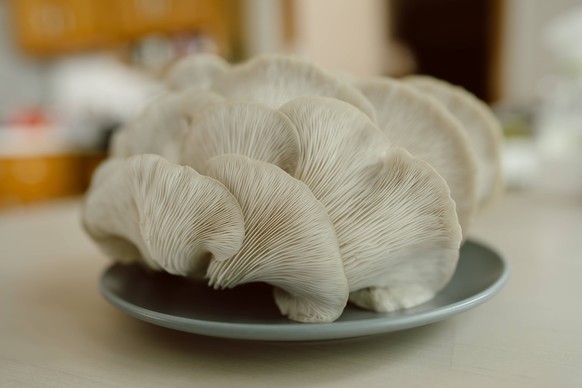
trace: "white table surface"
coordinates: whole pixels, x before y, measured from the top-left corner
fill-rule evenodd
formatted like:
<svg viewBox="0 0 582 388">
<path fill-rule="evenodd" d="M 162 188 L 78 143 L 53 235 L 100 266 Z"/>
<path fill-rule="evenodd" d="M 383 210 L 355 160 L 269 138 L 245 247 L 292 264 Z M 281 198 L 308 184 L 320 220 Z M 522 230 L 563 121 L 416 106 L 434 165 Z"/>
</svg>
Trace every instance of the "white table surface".
<svg viewBox="0 0 582 388">
<path fill-rule="evenodd" d="M 241 387 L 322 386 L 345 387 L 560 387 L 582 387 L 582 198 L 559 198 L 531 192 L 509 194 L 476 223 L 472 235 L 504 254 L 512 266 L 512 276 L 503 291 L 492 300 L 472 310 L 445 321 L 419 328 L 379 336 L 324 343 L 260 343 L 214 339 L 163 329 L 128 317 L 105 302 L 97 291 L 97 280 L 108 263 L 79 228 L 78 216 L 79 201 L 73 200 L 24 209 L 0 212 L 0 387 L 131 387 L 234 386 Z"/>
</svg>

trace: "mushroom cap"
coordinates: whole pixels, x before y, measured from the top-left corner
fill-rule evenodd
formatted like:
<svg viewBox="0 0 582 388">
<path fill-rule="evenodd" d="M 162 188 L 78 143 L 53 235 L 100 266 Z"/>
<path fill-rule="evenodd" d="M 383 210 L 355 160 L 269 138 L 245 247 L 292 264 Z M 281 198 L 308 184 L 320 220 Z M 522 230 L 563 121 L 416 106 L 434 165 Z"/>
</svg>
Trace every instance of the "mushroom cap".
<svg viewBox="0 0 582 388">
<path fill-rule="evenodd" d="M 187 127 L 187 121 L 181 113 L 181 95 L 177 93 L 166 93 L 151 101 L 139 115 L 120 130 L 114 136 L 110 152 L 111 156 L 128 156 L 137 154 L 148 153 L 159 154 L 164 156 L 175 163 L 177 155 L 173 155 L 171 151 L 171 145 L 175 140 L 177 134 L 181 134 L 185 132 Z"/>
<path fill-rule="evenodd" d="M 93 173 L 90 186 L 84 200 L 81 219 L 84 229 L 95 241 L 99 247 L 107 256 L 115 261 L 123 263 L 144 262 L 153 269 L 161 269 L 150 257 L 149 252 L 138 229 L 134 226 L 139 224 L 139 217 L 135 203 L 131 195 L 127 195 L 128 191 L 128 182 L 123 181 L 124 174 L 122 170 L 126 167 L 124 158 L 109 158 L 100 164 Z M 117 191 L 124 194 L 115 196 Z M 125 217 L 119 217 L 122 213 Z M 116 201 L 111 201 L 114 197 Z"/>
<path fill-rule="evenodd" d="M 397 80 L 386 78 L 359 79 L 355 84 L 369 100 L 376 109 L 378 127 L 386 133 L 392 144 L 404 148 L 413 155 L 429 163 L 446 181 L 451 191 L 451 195 L 456 204 L 456 208 L 462 230 L 466 232 L 477 209 L 476 162 L 468 138 L 460 123 L 440 104 L 413 87 Z"/>
<path fill-rule="evenodd" d="M 216 104 L 200 112 L 192 121 L 188 134 L 183 140 L 181 162 L 204 174 L 205 162 L 213 156 L 224 154 L 240 154 L 248 157 L 277 165 L 290 174 L 294 173 L 299 155 L 299 142 L 297 133 L 291 121 L 282 113 L 263 104 L 248 102 L 226 102 Z"/>
<path fill-rule="evenodd" d="M 295 126 L 299 137 L 301 151 L 294 176 L 306 184 L 329 211 L 334 211 L 353 196 L 370 178 L 361 172 L 371 166 L 376 166 L 386 152 L 389 142 L 385 134 L 381 132 L 369 118 L 360 111 L 349 104 L 335 99 L 322 97 L 301 97 L 283 105 L 280 110 L 288 117 Z"/>
<path fill-rule="evenodd" d="M 231 288 L 241 284 L 253 282 L 265 282 L 275 286 L 275 300 L 282 314 L 294 320 L 304 322 L 330 322 L 338 318 L 346 304 L 348 296 L 348 286 L 333 226 L 324 208 L 303 183 L 293 178 L 275 165 L 251 159 L 241 155 L 221 155 L 208 160 L 207 174 L 223 183 L 240 203 L 245 220 L 246 232 L 242 247 L 234 257 L 224 262 L 212 261 L 208 269 L 209 284 L 217 288 Z"/>
<path fill-rule="evenodd" d="M 139 261 L 155 269 L 163 269 L 169 273 L 183 275 L 198 275 L 204 272 L 211 256 L 218 262 L 230 258 L 241 248 L 244 235 L 244 221 L 242 211 L 236 200 L 221 183 L 211 178 L 203 176 L 188 167 L 175 165 L 156 155 L 137 155 L 126 159 L 122 158 L 109 159 L 99 167 L 87 195 L 83 208 L 82 218 L 84 227 L 106 254 L 116 261 L 126 262 Z"/>
<path fill-rule="evenodd" d="M 230 66 L 223 58 L 212 54 L 201 53 L 186 56 L 178 61 L 171 67 L 166 75 L 165 80 L 166 84 L 173 90 L 180 90 L 194 87 L 198 89 L 210 89 L 214 79 L 228 70 Z"/>
<path fill-rule="evenodd" d="M 501 193 L 503 189 L 503 183 L 500 158 L 500 151 L 502 135 L 500 124 L 486 104 L 481 101 L 468 91 L 442 80 L 427 76 L 410 76 L 404 78 L 404 81 L 436 99 L 439 103 L 443 104 L 462 125 L 466 132 L 477 162 L 477 182 L 478 204 L 480 209 L 484 208 L 495 200 Z"/>
<path fill-rule="evenodd" d="M 187 89 L 180 92 L 172 92 L 164 94 L 148 104 L 142 113 L 114 135 L 110 151 L 111 156 L 129 156 L 139 154 L 149 153 L 161 155 L 170 161 L 175 163 L 179 162 L 183 135 L 187 134 L 190 118 L 200 110 L 215 103 L 222 101 L 222 97 L 213 92 L 193 89 Z"/>
<path fill-rule="evenodd" d="M 336 231 L 351 292 L 368 287 L 383 287 L 398 279 L 409 279 L 411 283 L 421 281 L 436 290 L 448 280 L 456 264 L 461 237 L 455 206 L 446 183 L 438 173 L 427 163 L 411 156 L 406 151 L 389 145 L 384 134 L 359 111 L 348 104 L 336 100 L 317 97 L 295 99 L 281 108 L 296 126 L 301 143 L 301 153 L 295 176 L 306 184 L 327 210 Z M 396 269 L 403 272 L 399 276 Z"/>
<path fill-rule="evenodd" d="M 185 115 L 190 121 L 201 111 L 205 108 L 214 104 L 225 101 L 225 98 L 217 93 L 210 91 L 203 91 L 196 88 L 189 88 L 181 91 L 181 113 Z"/>
<path fill-rule="evenodd" d="M 311 62 L 293 57 L 278 55 L 263 55 L 250 60 L 240 65 L 233 67 L 215 80 L 213 89 L 230 99 L 250 100 L 266 104 L 274 108 L 278 108 L 287 102 L 295 98 L 305 96 L 321 96 L 330 97 L 345 101 L 358 108 L 371 118 L 375 120 L 375 113 L 373 108 L 363 95 L 354 87 Z"/>
<path fill-rule="evenodd" d="M 428 163 L 413 157 L 403 148 L 392 148 L 390 153 L 384 159 L 376 181 L 361 196 L 361 211 L 347 214 L 336 227 L 338 238 L 344 234 L 353 240 L 360 238 L 366 239 L 368 246 L 352 250 L 352 255 L 344 258 L 346 272 L 354 281 L 350 301 L 361 301 L 358 305 L 378 311 L 390 311 L 397 308 L 409 308 L 429 300 L 448 283 L 456 268 L 462 236 L 455 209 L 447 184 Z M 362 304 L 360 291 L 368 293 L 370 289 L 412 289 L 412 296 L 408 292 L 395 301 L 398 305 L 387 307 L 385 301 L 379 300 Z M 366 228 L 367 233 L 357 236 L 360 229 Z M 417 289 L 423 294 L 420 298 Z"/>
</svg>

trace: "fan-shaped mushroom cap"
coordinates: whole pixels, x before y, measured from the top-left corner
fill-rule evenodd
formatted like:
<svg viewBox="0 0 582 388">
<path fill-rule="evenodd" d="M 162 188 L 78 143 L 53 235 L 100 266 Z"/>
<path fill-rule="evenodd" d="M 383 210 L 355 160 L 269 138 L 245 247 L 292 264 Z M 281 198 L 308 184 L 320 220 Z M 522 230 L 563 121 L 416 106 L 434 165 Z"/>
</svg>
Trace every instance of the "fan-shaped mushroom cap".
<svg viewBox="0 0 582 388">
<path fill-rule="evenodd" d="M 224 97 L 212 91 L 204 91 L 194 88 L 191 88 L 181 91 L 181 113 L 191 120 L 201 111 L 205 108 L 214 104 L 225 101 Z"/>
<path fill-rule="evenodd" d="M 224 154 L 241 154 L 257 160 L 275 164 L 290 174 L 294 173 L 299 154 L 299 142 L 297 133 L 293 125 L 287 117 L 279 111 L 262 104 L 245 102 L 224 102 L 212 106 L 200 112 L 193 120 L 188 134 L 185 138 L 182 150 L 182 163 L 192 167 L 203 174 L 206 161 L 214 156 Z"/>
<path fill-rule="evenodd" d="M 312 97 L 296 99 L 280 108 L 297 127 L 301 144 L 301 154 L 295 176 L 306 184 L 327 210 L 336 230 L 346 274 L 352 292 L 369 287 L 405 286 L 411 290 L 425 286 L 433 296 L 449 278 L 456 264 L 461 237 L 455 206 L 446 183 L 428 163 L 412 157 L 402 149 L 389 146 L 384 134 L 359 111 L 346 103 L 331 99 Z M 414 297 L 405 293 L 400 297 L 410 299 Z M 382 309 L 380 305 L 367 307 Z"/>
<path fill-rule="evenodd" d="M 359 280 L 356 292 L 351 293 L 350 300 L 362 307 L 380 311 L 391 311 L 402 308 L 409 308 L 425 302 L 430 299 L 447 284 L 454 272 L 458 258 L 462 236 L 453 201 L 446 183 L 426 162 L 413 157 L 401 148 L 395 148 L 384 160 L 379 177 L 364 195 L 364 202 L 361 206 L 366 212 L 349 214 L 342 222 L 348 225 L 365 224 L 372 233 L 365 237 L 369 244 L 376 244 L 366 256 L 355 250 L 353 259 L 345 262 L 346 273 Z M 367 285 L 366 289 L 359 289 L 363 285 Z"/>
<path fill-rule="evenodd" d="M 357 80 L 355 84 L 370 101 L 376 110 L 378 127 L 385 132 L 393 145 L 403 147 L 413 155 L 429 163 L 447 182 L 456 205 L 456 209 L 462 229 L 465 233 L 477 209 L 476 172 L 476 163 L 466 134 L 460 124 L 442 105 L 403 82 L 387 78 Z"/>
<path fill-rule="evenodd" d="M 233 68 L 216 79 L 213 89 L 230 99 L 236 99 L 256 101 L 277 108 L 295 98 L 305 96 L 321 96 L 330 97 L 345 101 L 358 108 L 371 118 L 375 119 L 375 113 L 373 108 L 363 95 L 354 87 L 311 62 L 296 58 L 278 55 L 263 55 L 255 58 Z"/>
<path fill-rule="evenodd" d="M 181 59 L 171 67 L 165 78 L 166 83 L 171 89 L 180 90 L 193 87 L 199 89 L 210 89 L 211 85 L 215 78 L 219 76 L 228 70 L 230 66 L 223 58 L 210 54 L 192 54 Z"/>
<path fill-rule="evenodd" d="M 427 76 L 410 76 L 403 79 L 409 84 L 428 94 L 444 105 L 463 126 L 468 136 L 477 164 L 477 181 L 478 203 L 481 209 L 485 207 L 490 203 L 501 193 L 503 186 L 500 161 L 501 126 L 490 110 L 485 104 L 463 88 L 452 85 L 447 82 Z"/>
<path fill-rule="evenodd" d="M 225 262 L 212 261 L 208 269 L 209 284 L 217 288 L 230 288 L 240 284 L 252 282 L 265 282 L 275 286 L 275 300 L 282 314 L 296 321 L 309 322 L 330 322 L 338 318 L 346 304 L 348 296 L 348 286 L 333 226 L 324 208 L 303 183 L 293 178 L 275 165 L 250 159 L 241 155 L 220 155 L 209 160 L 207 170 L 208 175 L 223 183 L 240 203 L 245 219 L 246 232 L 243 246 L 234 257 Z"/>
<path fill-rule="evenodd" d="M 244 223 L 242 211 L 234 198 L 222 184 L 213 179 L 200 175 L 189 167 L 177 166 L 156 155 L 137 155 L 127 159 L 119 158 L 110 159 L 99 167 L 86 198 L 83 210 L 83 223 L 85 228 L 106 254 L 115 260 L 123 262 L 142 261 L 154 269 L 163 269 L 172 274 L 191 275 L 203 273 L 211 254 L 217 262 L 226 260 L 235 254 L 242 245 L 244 234 Z"/>
<path fill-rule="evenodd" d="M 170 161 L 176 163 L 180 161 L 180 150 L 183 136 L 187 133 L 188 125 L 190 118 L 203 108 L 223 100 L 222 97 L 213 92 L 190 89 L 180 92 L 168 93 L 152 101 L 139 116 L 114 135 L 110 152 L 112 156 L 127 156 L 146 153 L 158 154 L 163 156 Z"/>
</svg>

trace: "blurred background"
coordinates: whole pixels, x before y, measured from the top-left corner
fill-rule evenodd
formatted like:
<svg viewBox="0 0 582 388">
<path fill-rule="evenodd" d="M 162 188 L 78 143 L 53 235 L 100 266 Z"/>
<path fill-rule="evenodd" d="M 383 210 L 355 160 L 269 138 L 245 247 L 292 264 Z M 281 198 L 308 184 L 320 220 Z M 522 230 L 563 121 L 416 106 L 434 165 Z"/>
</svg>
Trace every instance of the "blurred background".
<svg viewBox="0 0 582 388">
<path fill-rule="evenodd" d="M 397 77 L 413 73 L 429 74 L 463 86 L 491 105 L 504 125 L 504 169 L 509 189 L 526 190 L 533 188 L 578 195 L 582 193 L 582 0 L 153 0 L 0 0 L 0 210 L 77 195 L 86 190 L 94 166 L 104 157 L 109 134 L 137 113 L 161 88 L 158 80 L 170 63 L 189 53 L 204 52 L 218 53 L 234 63 L 257 54 L 271 52 L 291 53 L 312 59 L 327 68 L 363 76 L 384 75 Z"/>
</svg>

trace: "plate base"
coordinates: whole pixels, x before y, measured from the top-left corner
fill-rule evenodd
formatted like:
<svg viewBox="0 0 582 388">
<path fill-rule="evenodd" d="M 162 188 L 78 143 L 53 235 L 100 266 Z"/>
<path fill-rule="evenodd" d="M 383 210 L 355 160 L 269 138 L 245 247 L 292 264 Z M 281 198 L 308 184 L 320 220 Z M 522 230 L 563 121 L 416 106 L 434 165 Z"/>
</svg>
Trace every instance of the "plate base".
<svg viewBox="0 0 582 388">
<path fill-rule="evenodd" d="M 107 300 L 122 311 L 136 318 L 158 325 L 178 330 L 210 336 L 252 340 L 283 341 L 302 341 L 335 339 L 377 334 L 419 326 L 441 320 L 479 305 L 494 296 L 508 279 L 509 271 L 507 264 L 501 256 L 484 245 L 473 241 L 467 241 L 461 249 L 459 262 L 455 274 L 447 286 L 430 301 L 413 308 L 390 313 L 377 313 L 363 310 L 349 304 L 339 319 L 333 323 L 311 324 L 293 322 L 281 316 L 273 301 L 271 286 L 264 284 L 250 284 L 223 291 L 214 290 L 200 282 L 159 272 L 149 271 L 140 266 L 115 264 L 107 269 L 100 279 L 100 291 Z"/>
</svg>

